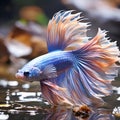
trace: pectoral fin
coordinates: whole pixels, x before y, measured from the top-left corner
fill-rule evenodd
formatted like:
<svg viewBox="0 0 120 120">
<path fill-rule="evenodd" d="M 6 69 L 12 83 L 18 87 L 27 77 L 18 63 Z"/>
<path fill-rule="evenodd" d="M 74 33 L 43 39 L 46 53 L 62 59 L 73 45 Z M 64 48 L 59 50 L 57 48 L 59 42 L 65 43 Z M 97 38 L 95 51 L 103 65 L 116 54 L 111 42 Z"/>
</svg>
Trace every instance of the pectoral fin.
<svg viewBox="0 0 120 120">
<path fill-rule="evenodd" d="M 49 64 L 51 65 L 48 65 L 44 68 L 43 73 L 48 79 L 52 78 L 56 78 L 57 77 L 57 73 L 56 68 L 53 64 Z"/>
</svg>

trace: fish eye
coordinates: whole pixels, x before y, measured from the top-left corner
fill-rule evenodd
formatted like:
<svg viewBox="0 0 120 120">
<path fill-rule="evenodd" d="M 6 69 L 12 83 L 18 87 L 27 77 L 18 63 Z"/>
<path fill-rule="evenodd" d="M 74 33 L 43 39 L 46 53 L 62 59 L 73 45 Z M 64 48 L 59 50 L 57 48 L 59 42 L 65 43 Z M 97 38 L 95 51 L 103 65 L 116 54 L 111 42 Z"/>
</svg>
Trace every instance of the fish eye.
<svg viewBox="0 0 120 120">
<path fill-rule="evenodd" d="M 27 71 L 25 71 L 24 74 L 25 77 L 28 77 L 29 76 L 29 72 Z"/>
</svg>

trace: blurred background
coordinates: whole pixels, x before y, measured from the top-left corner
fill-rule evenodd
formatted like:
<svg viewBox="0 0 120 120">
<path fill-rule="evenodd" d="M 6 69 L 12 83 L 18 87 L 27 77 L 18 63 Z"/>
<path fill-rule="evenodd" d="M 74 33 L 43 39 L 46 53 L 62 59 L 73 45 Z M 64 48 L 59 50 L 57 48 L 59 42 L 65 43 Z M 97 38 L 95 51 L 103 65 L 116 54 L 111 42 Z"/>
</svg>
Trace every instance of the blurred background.
<svg viewBox="0 0 120 120">
<path fill-rule="evenodd" d="M 31 106 L 34 100 L 39 103 L 34 103 L 34 105 L 39 104 L 41 99 L 41 93 L 37 91 L 39 91 L 40 87 L 38 83 L 27 83 L 16 79 L 14 76 L 17 70 L 22 67 L 25 63 L 34 58 L 41 55 L 47 53 L 46 38 L 46 31 L 48 22 L 52 17 L 55 13 L 61 10 L 70 10 L 72 9 L 82 13 L 81 14 L 85 17 L 84 22 L 90 22 L 91 26 L 89 28 L 88 32 L 88 36 L 92 37 L 96 34 L 99 27 L 109 32 L 106 34 L 109 36 L 111 41 L 117 41 L 118 48 L 120 48 L 120 0 L 2 0 L 0 3 L 0 104 L 0 110 L 11 109 L 11 103 L 18 103 L 25 102 L 25 105 L 27 105 L 25 101 L 30 102 L 32 97 L 32 101 Z M 120 74 L 113 83 L 113 87 L 115 94 L 109 98 L 104 98 L 112 105 L 111 108 L 113 109 L 116 107 L 120 106 Z M 8 102 L 10 106 L 7 106 L 8 109 L 6 109 L 6 105 Z M 0 113 L 0 117 L 6 113 Z M 118 113 L 116 108 L 114 113 Z M 47 105 L 49 103 L 43 102 Z M 120 108 L 118 109 L 119 113 L 120 113 Z M 8 117 L 7 115 L 3 117 Z"/>
<path fill-rule="evenodd" d="M 68 10 L 73 9 L 79 12 L 82 12 L 82 14 L 85 18 L 85 21 L 90 22 L 91 24 L 90 30 L 88 32 L 88 36 L 92 37 L 96 34 L 98 27 L 107 31 L 108 31 L 108 35 L 112 41 L 117 41 L 118 46 L 120 47 L 120 40 L 119 42 L 120 36 L 120 0 L 67 0 L 25 0 L 27 1 L 19 0 L 3 0 L 5 1 L 1 1 L 0 8 L 0 49 L 1 47 L 0 54 L 0 63 L 8 63 L 14 60 L 14 58 L 25 58 L 28 60 L 32 59 L 37 56 L 41 55 L 47 52 L 45 39 L 46 41 L 46 29 L 49 19 L 51 19 L 54 14 L 55 13 L 61 10 Z"/>
</svg>

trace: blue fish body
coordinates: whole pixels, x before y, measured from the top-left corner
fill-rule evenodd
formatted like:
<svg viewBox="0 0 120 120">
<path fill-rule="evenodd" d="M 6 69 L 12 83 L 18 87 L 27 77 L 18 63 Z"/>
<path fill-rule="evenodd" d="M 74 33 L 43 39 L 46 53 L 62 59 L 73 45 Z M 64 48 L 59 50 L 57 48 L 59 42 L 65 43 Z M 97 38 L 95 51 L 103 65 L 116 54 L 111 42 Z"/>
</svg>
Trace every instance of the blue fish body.
<svg viewBox="0 0 120 120">
<path fill-rule="evenodd" d="M 28 80 L 31 76 L 32 80 L 34 76 L 35 80 L 41 80 L 43 76 L 40 76 L 39 74 L 39 79 L 37 77 L 38 77 L 38 73 L 43 72 L 44 72 L 45 68 L 49 67 L 47 68 L 49 68 L 48 71 L 45 72 L 47 72 L 51 71 L 51 73 L 54 72 L 56 72 L 56 75 L 59 74 L 67 69 L 68 69 L 73 65 L 73 61 L 72 54 L 70 52 L 62 51 L 54 51 L 56 52 L 52 52 L 38 57 L 34 59 L 27 64 L 20 70 L 19 71 L 18 75 L 22 74 L 21 75 L 21 76 L 26 72 L 30 72 L 29 75 L 30 76 L 26 75 L 27 78 L 28 76 Z M 53 68 L 52 67 L 56 68 L 55 69 L 55 71 L 52 71 Z M 47 79 L 48 79 L 46 75 L 46 78 L 45 77 L 45 76 L 44 75 L 44 79 Z M 31 69 L 31 73 L 29 70 L 27 69 Z M 44 73 L 45 75 L 47 74 L 45 73 Z M 53 77 L 55 76 L 50 76 Z M 36 71 L 35 69 L 36 67 Z"/>
<path fill-rule="evenodd" d="M 80 13 L 72 14 L 72 11 L 60 11 L 54 15 L 52 19 L 48 23 L 47 35 L 47 39 L 48 53 L 44 55 L 38 57 L 29 62 L 21 69 L 16 73 L 16 77 L 30 81 L 40 81 L 41 86 L 41 90 L 44 97 L 50 104 L 55 105 L 65 104 L 74 105 L 79 105 L 83 104 L 92 105 L 103 103 L 102 96 L 106 96 L 112 94 L 112 88 L 111 81 L 117 76 L 118 66 L 114 63 L 119 60 L 119 51 L 116 45 L 116 42 L 110 42 L 106 37 L 106 32 L 99 29 L 97 35 L 92 39 L 90 41 L 86 34 L 88 25 L 88 24 L 81 21 Z"/>
</svg>

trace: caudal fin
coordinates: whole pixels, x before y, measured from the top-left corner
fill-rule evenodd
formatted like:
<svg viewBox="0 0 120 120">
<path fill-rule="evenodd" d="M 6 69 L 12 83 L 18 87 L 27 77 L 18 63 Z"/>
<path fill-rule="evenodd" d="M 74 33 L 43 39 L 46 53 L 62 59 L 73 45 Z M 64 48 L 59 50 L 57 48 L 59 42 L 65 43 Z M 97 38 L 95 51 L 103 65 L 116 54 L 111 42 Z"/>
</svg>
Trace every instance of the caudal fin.
<svg viewBox="0 0 120 120">
<path fill-rule="evenodd" d="M 112 87 L 111 82 L 117 75 L 118 70 L 118 66 L 114 63 L 117 62 L 119 59 L 119 57 L 118 57 L 120 53 L 117 46 L 116 47 L 116 42 L 110 42 L 106 37 L 106 32 L 99 29 L 97 35 L 91 40 L 84 45 L 78 50 L 72 51 L 71 53 L 75 56 L 74 63 L 74 68 L 71 68 L 66 74 L 66 81 L 63 85 L 67 86 L 69 93 L 73 99 L 75 103 L 83 103 L 87 104 L 94 103 L 93 99 L 103 100 L 100 97 L 110 95 L 112 92 Z"/>
</svg>

